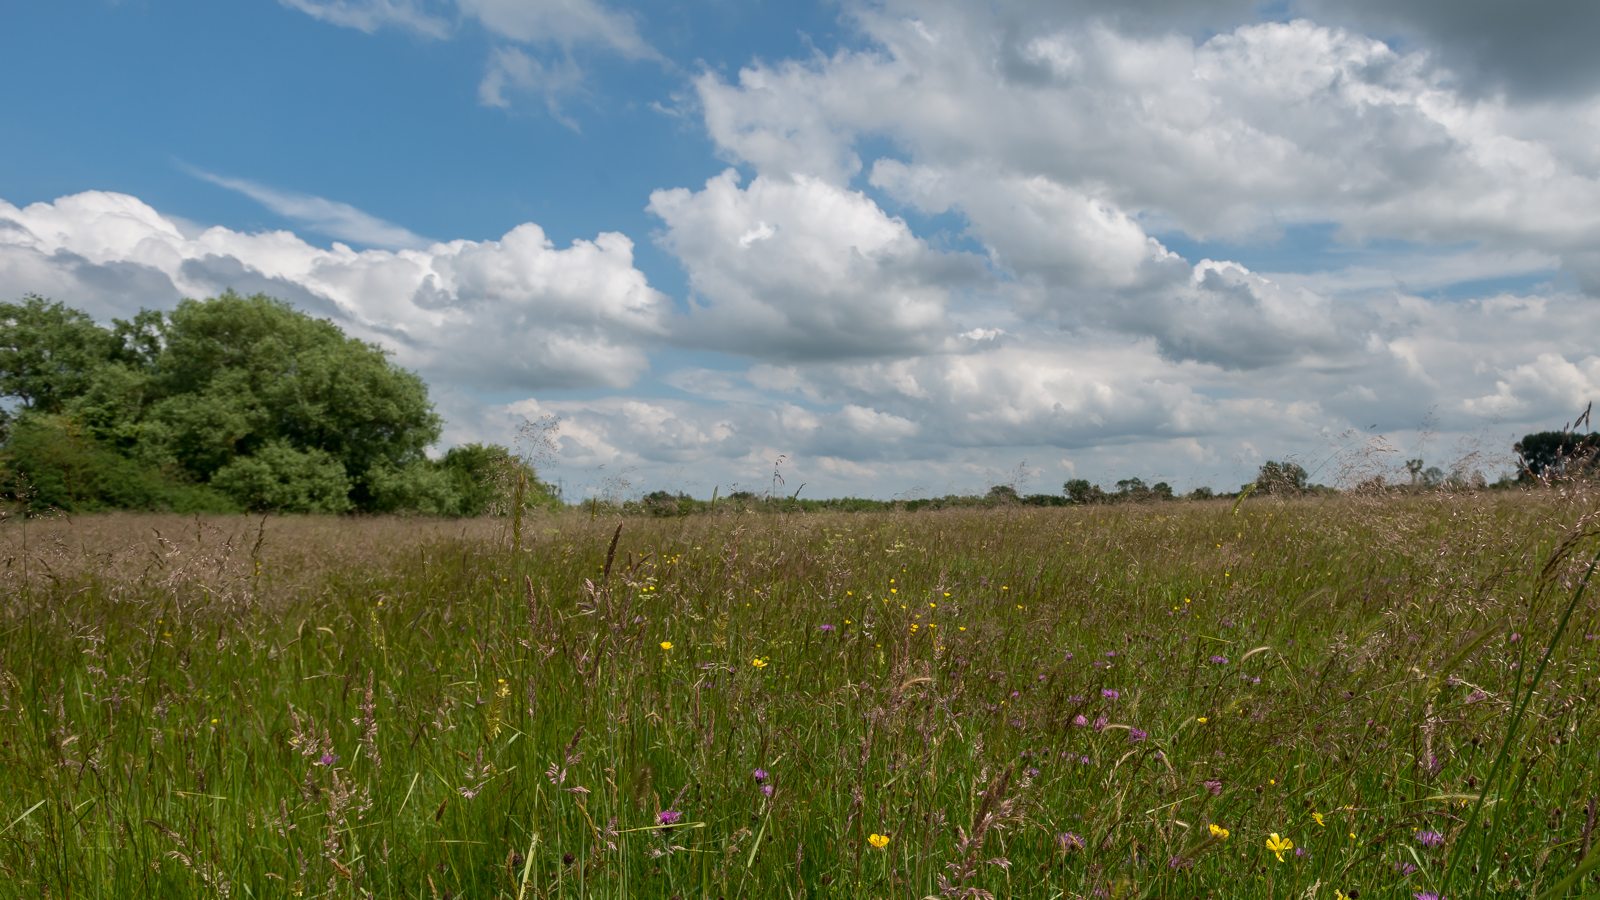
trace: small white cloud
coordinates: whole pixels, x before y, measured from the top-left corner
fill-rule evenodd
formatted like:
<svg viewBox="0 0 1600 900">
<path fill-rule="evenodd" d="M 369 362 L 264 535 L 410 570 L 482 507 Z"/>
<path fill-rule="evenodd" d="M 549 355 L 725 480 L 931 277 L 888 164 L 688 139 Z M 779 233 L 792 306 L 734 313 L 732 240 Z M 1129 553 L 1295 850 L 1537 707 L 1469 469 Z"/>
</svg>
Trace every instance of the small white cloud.
<svg viewBox="0 0 1600 900">
<path fill-rule="evenodd" d="M 275 189 L 246 180 L 217 175 L 190 167 L 190 172 L 201 179 L 248 196 L 273 212 L 295 222 L 316 233 L 362 245 L 390 249 L 425 247 L 431 242 L 402 227 L 371 215 L 351 205 L 311 195 Z"/>
<path fill-rule="evenodd" d="M 402 27 L 431 38 L 446 38 L 451 30 L 447 19 L 427 13 L 423 3 L 412 0 L 279 0 L 284 6 L 301 11 L 321 21 L 370 33 L 386 26 Z"/>
</svg>

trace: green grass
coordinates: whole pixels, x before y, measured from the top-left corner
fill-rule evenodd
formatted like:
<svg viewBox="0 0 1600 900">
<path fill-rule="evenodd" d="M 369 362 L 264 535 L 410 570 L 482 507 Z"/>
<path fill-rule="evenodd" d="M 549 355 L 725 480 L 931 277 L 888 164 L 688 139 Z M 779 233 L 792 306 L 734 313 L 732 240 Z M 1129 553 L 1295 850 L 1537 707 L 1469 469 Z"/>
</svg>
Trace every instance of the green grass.
<svg viewBox="0 0 1600 900">
<path fill-rule="evenodd" d="M 0 895 L 67 897 L 1039 897 L 1295 898 L 1536 895 L 1570 874 L 1593 843 L 1600 647 L 1593 597 L 1582 598 L 1512 740 L 1504 776 L 1485 788 L 1517 701 L 1596 547 L 1590 536 L 1574 540 L 1542 583 L 1539 571 L 1596 498 L 1547 492 L 1386 498 L 1162 504 L 1100 508 L 590 519 L 589 511 L 529 518 L 517 553 L 494 522 L 123 517 L 4 524 L 0 546 Z M 1442 885 L 1450 853 L 1460 851 L 1454 883 Z M 1270 834 L 1293 843 L 1279 862 Z"/>
</svg>

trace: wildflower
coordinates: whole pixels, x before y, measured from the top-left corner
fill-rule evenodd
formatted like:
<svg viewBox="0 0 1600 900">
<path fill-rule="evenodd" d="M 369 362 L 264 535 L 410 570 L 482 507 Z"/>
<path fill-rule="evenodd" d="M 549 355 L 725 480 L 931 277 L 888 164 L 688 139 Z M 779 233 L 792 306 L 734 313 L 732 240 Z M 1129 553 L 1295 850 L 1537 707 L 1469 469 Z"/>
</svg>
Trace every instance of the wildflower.
<svg viewBox="0 0 1600 900">
<path fill-rule="evenodd" d="M 1223 786 L 1221 780 L 1206 780 L 1203 784 L 1206 789 L 1214 796 L 1220 796 Z"/>
<path fill-rule="evenodd" d="M 1228 663 L 1228 661 L 1226 657 L 1219 655 L 1211 655 L 1210 660 L 1213 664 L 1224 665 Z"/>
<path fill-rule="evenodd" d="M 1128 738 L 1130 743 L 1138 743 L 1144 741 L 1147 737 L 1147 732 L 1141 729 L 1134 727 L 1130 727 Z"/>
<path fill-rule="evenodd" d="M 1417 871 L 1417 867 L 1411 863 L 1405 862 L 1398 862 L 1393 865 L 1393 869 L 1404 877 L 1411 875 Z"/>
<path fill-rule="evenodd" d="M 1175 856 L 1170 859 L 1168 864 L 1169 868 L 1178 869 L 1185 869 L 1192 868 L 1194 864 L 1194 860 L 1181 856 Z"/>
<path fill-rule="evenodd" d="M 760 791 L 765 797 L 770 798 L 774 795 L 774 786 L 769 784 L 762 784 L 760 787 Z"/>
<path fill-rule="evenodd" d="M 1098 733 L 1103 732 L 1109 724 L 1109 721 L 1106 717 L 1102 716 L 1096 719 L 1093 724 L 1094 730 Z"/>
<path fill-rule="evenodd" d="M 764 783 L 770 776 L 766 770 L 759 768 L 753 770 L 752 775 L 757 783 Z"/>
<path fill-rule="evenodd" d="M 1415 835 L 1415 839 L 1426 847 L 1432 848 L 1442 845 L 1445 841 L 1443 835 L 1435 831 L 1429 830 L 1420 832 Z"/>
<path fill-rule="evenodd" d="M 1064 852 L 1082 851 L 1085 847 L 1084 839 L 1074 833 L 1068 832 L 1062 832 L 1055 837 L 1059 848 Z"/>
<path fill-rule="evenodd" d="M 769 664 L 766 658 L 755 657 L 751 662 L 752 666 L 758 669 L 764 668 Z"/>
<path fill-rule="evenodd" d="M 1294 848 L 1293 842 L 1282 838 L 1276 833 L 1272 833 L 1266 843 L 1266 848 L 1275 854 L 1279 863 L 1284 862 L 1283 853 Z"/>
<path fill-rule="evenodd" d="M 1415 900 L 1442 900 L 1441 896 L 1437 893 L 1432 891 L 1424 891 L 1414 894 Z"/>
<path fill-rule="evenodd" d="M 1088 718 L 1082 715 L 1072 716 L 1072 723 L 1080 728 L 1086 728 L 1089 724 Z"/>
<path fill-rule="evenodd" d="M 1212 836 L 1222 840 L 1228 839 L 1230 835 L 1230 831 L 1213 823 L 1209 825 L 1209 831 Z"/>
<path fill-rule="evenodd" d="M 889 844 L 890 840 L 889 836 L 873 833 L 868 836 L 868 841 L 871 846 L 876 849 L 882 850 Z"/>
<path fill-rule="evenodd" d="M 1313 812 L 1312 816 L 1314 820 L 1319 827 L 1324 827 L 1325 825 L 1324 819 L 1322 814 L 1317 812 Z"/>
<path fill-rule="evenodd" d="M 669 809 L 661 811 L 658 815 L 659 824 L 663 826 L 670 826 L 678 823 L 682 818 L 682 812 L 675 810 Z"/>
<path fill-rule="evenodd" d="M 313 764 L 319 766 L 331 766 L 335 764 L 340 757 L 330 752 L 326 752 Z"/>
<path fill-rule="evenodd" d="M 665 651 L 669 651 L 674 648 L 672 642 L 668 641 L 664 641 L 660 643 L 660 648 Z"/>
<path fill-rule="evenodd" d="M 836 630 L 836 626 L 829 624 L 824 624 L 820 626 L 820 630 L 824 632 L 831 632 Z"/>
<path fill-rule="evenodd" d="M 1101 693 L 1104 698 L 1111 700 L 1117 700 L 1120 696 L 1120 692 L 1114 689 L 1103 689 Z"/>
<path fill-rule="evenodd" d="M 1206 717 L 1197 717 L 1196 721 L 1200 724 L 1206 724 L 1208 720 Z"/>
</svg>

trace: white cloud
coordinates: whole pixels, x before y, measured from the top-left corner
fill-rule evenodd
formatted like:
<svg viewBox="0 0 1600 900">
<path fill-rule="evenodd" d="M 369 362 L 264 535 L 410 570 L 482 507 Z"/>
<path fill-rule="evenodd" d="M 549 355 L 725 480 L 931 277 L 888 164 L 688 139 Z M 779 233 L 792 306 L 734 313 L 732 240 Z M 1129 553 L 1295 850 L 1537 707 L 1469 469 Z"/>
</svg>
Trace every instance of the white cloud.
<svg viewBox="0 0 1600 900">
<path fill-rule="evenodd" d="M 243 179 L 221 176 L 191 168 L 192 174 L 199 178 L 246 195 L 276 213 L 297 222 L 309 230 L 322 235 L 369 246 L 390 249 L 426 247 L 430 242 L 399 225 L 380 219 L 348 204 L 309 195 L 275 189 Z"/>
<path fill-rule="evenodd" d="M 701 192 L 678 189 L 653 192 L 648 209 L 667 225 L 658 241 L 682 261 L 698 302 L 679 332 L 682 343 L 748 355 L 800 359 L 888 356 L 926 350 L 941 344 L 953 330 L 945 313 L 952 293 L 977 272 L 973 261 L 933 251 L 899 219 L 886 215 L 870 198 L 812 177 L 758 177 L 745 188 L 731 169 L 707 181 Z"/>
<path fill-rule="evenodd" d="M 355 251 L 341 244 L 322 250 L 287 232 L 241 233 L 214 226 L 191 238 L 146 204 L 123 194 L 87 192 L 19 209 L 0 200 L 0 272 L 12 290 L 44 292 L 102 318 L 132 313 L 140 306 L 168 306 L 180 296 L 208 297 L 228 287 L 273 294 L 335 321 L 353 334 L 393 347 L 400 363 L 432 377 L 482 390 L 593 386 L 626 387 L 648 367 L 647 350 L 667 332 L 668 301 L 632 266 L 632 242 L 611 232 L 557 250 L 534 223 L 518 226 L 496 241 L 450 241 L 420 249 Z M 120 292 L 103 287 L 121 281 L 126 287 Z"/>
<path fill-rule="evenodd" d="M 476 18 L 487 30 L 505 39 L 531 45 L 558 45 L 566 47 L 583 44 L 605 47 L 629 59 L 654 58 L 659 56 L 641 37 L 630 15 L 610 10 L 592 0 L 455 0 L 462 15 Z"/>
<path fill-rule="evenodd" d="M 448 36 L 451 24 L 443 18 L 427 12 L 423 3 L 412 0 L 279 0 L 284 6 L 301 11 L 321 21 L 370 33 L 386 26 L 406 28 L 428 37 L 441 38 Z"/>
</svg>

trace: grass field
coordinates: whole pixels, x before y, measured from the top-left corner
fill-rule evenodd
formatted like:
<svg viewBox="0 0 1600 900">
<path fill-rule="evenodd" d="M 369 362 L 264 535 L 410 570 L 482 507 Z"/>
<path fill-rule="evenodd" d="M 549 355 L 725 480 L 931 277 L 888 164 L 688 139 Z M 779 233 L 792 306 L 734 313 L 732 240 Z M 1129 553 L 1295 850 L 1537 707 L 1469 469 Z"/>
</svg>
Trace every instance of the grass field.
<svg viewBox="0 0 1600 900">
<path fill-rule="evenodd" d="M 515 550 L 501 522 L 124 516 L 6 523 L 0 529 L 0 895 L 26 897 L 665 897 L 1372 898 L 1538 896 L 1574 873 L 1594 842 L 1600 645 L 1592 596 L 1570 602 L 1600 541 L 1584 518 L 1600 498 L 1582 491 L 1198 503 L 867 514 L 716 514 L 667 519 L 551 514 L 528 520 Z M 1583 875 L 1571 897 L 1600 889 Z M 1565 622 L 1547 669 L 1539 661 Z"/>
</svg>

